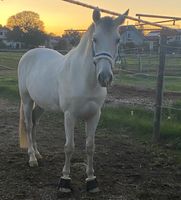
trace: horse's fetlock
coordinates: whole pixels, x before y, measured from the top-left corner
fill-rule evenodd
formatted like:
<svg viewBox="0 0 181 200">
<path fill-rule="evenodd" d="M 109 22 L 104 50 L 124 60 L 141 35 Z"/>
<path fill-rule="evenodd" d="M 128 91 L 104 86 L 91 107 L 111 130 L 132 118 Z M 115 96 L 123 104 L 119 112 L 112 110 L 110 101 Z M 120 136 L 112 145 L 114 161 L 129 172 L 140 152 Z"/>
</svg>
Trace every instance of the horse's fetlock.
<svg viewBox="0 0 181 200">
<path fill-rule="evenodd" d="M 28 153 L 31 157 L 31 155 L 35 155 L 35 150 L 31 148 L 29 150 L 28 148 Z"/>
</svg>

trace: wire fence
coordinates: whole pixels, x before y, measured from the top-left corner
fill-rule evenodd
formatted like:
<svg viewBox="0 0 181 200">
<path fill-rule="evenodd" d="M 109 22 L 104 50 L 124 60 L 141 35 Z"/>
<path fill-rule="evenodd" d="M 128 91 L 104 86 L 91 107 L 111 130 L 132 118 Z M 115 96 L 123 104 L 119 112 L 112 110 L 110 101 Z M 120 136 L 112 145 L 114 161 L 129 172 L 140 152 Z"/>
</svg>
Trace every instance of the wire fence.
<svg viewBox="0 0 181 200">
<path fill-rule="evenodd" d="M 159 49 L 158 52 L 145 52 L 142 48 L 138 47 L 136 48 L 132 48 L 126 49 L 128 48 L 122 49 L 120 50 L 117 58 L 116 65 L 117 68 L 128 72 L 129 73 L 148 73 L 151 75 L 156 75 L 158 66 L 159 64 Z M 167 50 L 172 49 L 172 51 L 171 52 L 167 51 L 168 52 L 166 56 L 166 62 L 165 75 L 168 76 L 175 76 L 180 77 L 181 75 L 181 52 L 177 54 L 175 50 L 181 50 L 181 47 L 176 47 L 168 45 L 167 45 L 165 46 L 164 46 Z"/>
<path fill-rule="evenodd" d="M 122 49 L 119 52 L 118 58 L 116 62 L 116 67 L 121 73 L 125 74 L 127 78 L 129 77 L 129 79 L 126 83 L 130 84 L 132 78 L 132 84 L 135 87 L 140 80 L 140 87 L 146 87 L 148 82 L 152 82 L 148 79 L 151 79 L 155 89 L 156 87 L 156 81 L 159 63 L 159 48 L 157 52 L 149 52 L 145 53 L 143 49 L 139 47 L 136 48 Z M 170 80 L 172 79 L 172 86 L 171 91 L 175 89 L 177 84 L 181 86 L 181 47 L 177 47 L 169 45 L 165 45 L 164 47 L 166 50 L 166 54 L 165 77 L 165 82 L 168 86 Z M 172 104 L 169 104 L 161 106 L 162 110 L 179 111 L 181 111 L 181 103 L 180 105 L 176 107 Z M 181 99 L 181 87 L 178 87 L 177 90 L 178 94 L 180 94 L 180 101 Z M 152 104 L 152 108 L 153 108 L 157 105 Z M 148 106 L 143 104 L 142 104 L 143 107 Z M 179 49 L 179 54 L 174 52 L 178 52 Z M 173 51 L 168 51 L 171 49 Z"/>
</svg>

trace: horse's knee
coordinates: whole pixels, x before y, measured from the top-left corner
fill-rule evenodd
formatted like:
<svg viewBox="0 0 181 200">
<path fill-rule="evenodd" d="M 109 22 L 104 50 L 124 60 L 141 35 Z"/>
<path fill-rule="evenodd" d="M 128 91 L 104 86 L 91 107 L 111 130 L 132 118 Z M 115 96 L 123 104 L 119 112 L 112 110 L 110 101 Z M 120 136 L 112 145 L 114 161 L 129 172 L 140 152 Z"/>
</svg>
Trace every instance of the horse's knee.
<svg viewBox="0 0 181 200">
<path fill-rule="evenodd" d="M 87 154 L 93 154 L 95 150 L 95 145 L 93 141 L 90 141 L 86 143 L 86 150 Z"/>
<path fill-rule="evenodd" d="M 69 155 L 73 154 L 75 147 L 75 145 L 73 144 L 67 144 L 69 145 L 65 145 L 64 148 L 65 153 Z"/>
</svg>

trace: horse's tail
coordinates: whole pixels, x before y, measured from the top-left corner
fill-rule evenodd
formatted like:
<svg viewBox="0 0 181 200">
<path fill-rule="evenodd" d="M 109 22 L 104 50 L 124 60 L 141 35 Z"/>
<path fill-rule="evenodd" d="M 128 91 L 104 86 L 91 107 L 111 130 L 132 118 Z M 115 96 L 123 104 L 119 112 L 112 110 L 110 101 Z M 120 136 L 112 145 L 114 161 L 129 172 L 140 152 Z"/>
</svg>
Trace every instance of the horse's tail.
<svg viewBox="0 0 181 200">
<path fill-rule="evenodd" d="M 25 148 L 25 150 L 28 146 L 27 139 L 27 134 L 25 124 L 24 117 L 24 113 L 22 100 L 21 99 L 20 111 L 19 126 L 19 136 L 20 148 Z"/>
</svg>

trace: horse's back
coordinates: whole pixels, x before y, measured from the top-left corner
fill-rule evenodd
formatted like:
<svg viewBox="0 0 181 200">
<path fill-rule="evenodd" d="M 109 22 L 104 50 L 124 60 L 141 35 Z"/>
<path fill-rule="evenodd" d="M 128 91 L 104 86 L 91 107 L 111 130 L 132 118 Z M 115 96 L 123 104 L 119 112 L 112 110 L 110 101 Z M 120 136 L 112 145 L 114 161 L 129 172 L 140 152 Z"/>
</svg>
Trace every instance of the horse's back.
<svg viewBox="0 0 181 200">
<path fill-rule="evenodd" d="M 42 63 L 45 62 L 50 62 L 56 59 L 60 59 L 64 57 L 63 55 L 56 51 L 51 49 L 45 48 L 37 48 L 30 50 L 24 54 L 20 60 L 18 67 L 19 69 L 23 67 L 31 67 L 31 68 L 38 62 Z"/>
<path fill-rule="evenodd" d="M 56 51 L 54 50 L 43 48 L 37 48 L 32 50 L 31 50 L 24 54 L 21 59 L 18 66 L 18 77 L 20 96 L 23 97 L 23 95 L 28 93 L 29 96 L 39 105 L 43 107 L 45 107 L 49 104 L 58 104 L 57 80 L 57 75 L 59 72 L 64 56 Z"/>
</svg>

